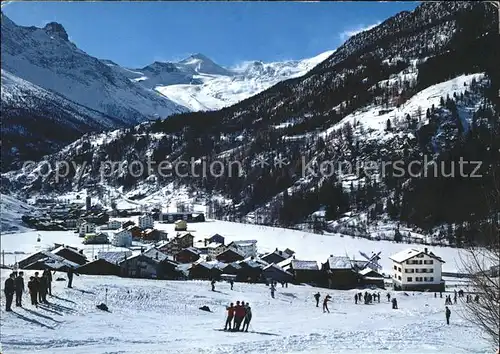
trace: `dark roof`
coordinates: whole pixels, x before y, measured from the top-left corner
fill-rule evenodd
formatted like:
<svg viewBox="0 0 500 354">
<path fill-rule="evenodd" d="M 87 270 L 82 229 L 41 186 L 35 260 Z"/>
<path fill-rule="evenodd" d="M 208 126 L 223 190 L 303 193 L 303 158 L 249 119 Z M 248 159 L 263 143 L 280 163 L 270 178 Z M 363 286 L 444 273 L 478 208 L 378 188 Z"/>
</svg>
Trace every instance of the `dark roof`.
<svg viewBox="0 0 500 354">
<path fill-rule="evenodd" d="M 232 248 L 228 248 L 226 249 L 217 255 L 215 256 L 218 257 L 226 253 L 230 253 L 229 252 L 239 256 L 243 259 L 244 259 L 244 255 L 239 251 Z"/>
<path fill-rule="evenodd" d="M 200 250 L 194 247 L 187 247 L 189 248 L 185 248 L 178 252 L 178 254 L 182 252 L 187 252 L 191 253 L 195 255 L 199 255 L 201 254 Z"/>
</svg>

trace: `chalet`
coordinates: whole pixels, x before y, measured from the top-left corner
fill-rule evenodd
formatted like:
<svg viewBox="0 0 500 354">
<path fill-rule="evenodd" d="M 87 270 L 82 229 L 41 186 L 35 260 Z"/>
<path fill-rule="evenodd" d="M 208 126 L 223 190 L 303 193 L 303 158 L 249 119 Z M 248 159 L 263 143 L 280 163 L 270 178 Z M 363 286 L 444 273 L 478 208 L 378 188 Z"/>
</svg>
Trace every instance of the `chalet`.
<svg viewBox="0 0 500 354">
<path fill-rule="evenodd" d="M 321 273 L 318 266 L 317 261 L 296 260 L 293 256 L 277 264 L 294 276 L 294 282 L 298 283 L 302 283 L 315 284 L 319 283 L 321 279 Z"/>
<path fill-rule="evenodd" d="M 287 248 L 283 251 L 286 253 L 290 255 L 291 256 L 293 256 L 295 253 L 296 252 L 288 248 Z"/>
<path fill-rule="evenodd" d="M 190 279 L 203 279 L 207 280 L 214 279 L 219 279 L 222 272 L 219 268 L 214 265 L 204 262 L 199 263 L 193 263 L 188 272 Z"/>
<path fill-rule="evenodd" d="M 92 211 L 83 215 L 82 218 L 87 222 L 93 223 L 99 225 L 103 225 L 108 223 L 109 219 L 109 215 L 105 212 L 101 212 L 98 210 L 94 211 Z"/>
<path fill-rule="evenodd" d="M 358 272 L 361 277 L 361 282 L 363 286 L 368 287 L 376 287 L 381 289 L 385 289 L 384 280 L 384 276 L 377 271 L 372 269 L 368 267 L 367 267 L 362 270 Z"/>
<path fill-rule="evenodd" d="M 84 244 L 108 244 L 109 242 L 109 238 L 107 234 L 100 232 L 102 233 L 92 234 L 86 234 L 83 241 L 81 242 Z"/>
<path fill-rule="evenodd" d="M 78 232 L 80 236 L 80 237 L 84 237 L 87 234 L 91 233 L 95 233 L 96 229 L 96 227 L 95 223 L 84 221 L 79 225 L 78 230 Z"/>
<path fill-rule="evenodd" d="M 133 239 L 136 239 L 141 238 L 142 234 L 142 232 L 141 228 L 135 225 L 131 225 L 127 227 L 126 230 L 129 231 Z"/>
<path fill-rule="evenodd" d="M 108 223 L 107 228 L 111 230 L 116 230 L 121 228 L 122 227 L 122 223 L 120 221 L 116 220 L 110 220 Z"/>
<path fill-rule="evenodd" d="M 394 255 L 389 258 L 393 261 L 392 274 L 393 285 L 395 290 L 415 290 L 444 291 L 445 287 L 445 283 L 442 277 L 442 265 L 444 261 L 426 248 L 420 250 L 410 248 Z"/>
<path fill-rule="evenodd" d="M 346 256 L 334 256 L 332 255 L 328 258 L 326 263 L 322 264 L 321 270 L 323 271 L 321 282 L 330 289 L 340 289 L 344 290 L 356 288 L 360 285 L 358 273 L 354 271 L 350 258 Z"/>
<path fill-rule="evenodd" d="M 249 257 L 244 260 L 237 263 L 241 268 L 238 273 L 237 276 L 238 281 L 257 282 L 261 277 L 263 268 L 269 264 L 259 259 L 253 257 Z"/>
<path fill-rule="evenodd" d="M 222 273 L 228 275 L 233 275 L 237 276 L 241 270 L 242 268 L 242 266 L 237 263 L 231 263 L 229 264 L 225 264 L 227 265 L 223 268 L 222 269 Z"/>
<path fill-rule="evenodd" d="M 112 245 L 118 247 L 130 247 L 132 244 L 132 235 L 130 231 L 126 229 L 120 229 L 113 234 L 111 242 Z"/>
<path fill-rule="evenodd" d="M 204 248 L 206 248 L 208 257 L 209 257 L 212 259 L 216 259 L 216 256 L 220 254 L 227 249 L 226 248 L 223 244 L 212 242 L 214 243 L 210 243 Z"/>
<path fill-rule="evenodd" d="M 192 263 L 197 261 L 200 257 L 200 251 L 197 249 L 193 247 L 189 247 L 182 250 L 175 255 L 174 258 L 177 262 L 182 263 Z"/>
<path fill-rule="evenodd" d="M 218 261 L 226 263 L 231 263 L 244 260 L 245 258 L 243 254 L 238 250 L 236 250 L 232 248 L 228 248 L 221 253 L 219 254 L 215 257 Z"/>
<path fill-rule="evenodd" d="M 71 247 L 62 246 L 55 249 L 50 253 L 52 253 L 61 257 L 62 257 L 67 260 L 77 264 L 82 265 L 88 262 L 87 257 L 83 254 L 83 250 L 79 251 Z"/>
<path fill-rule="evenodd" d="M 121 261 L 119 265 L 121 269 L 120 274 L 126 277 L 148 278 L 167 279 L 177 279 L 179 275 L 176 269 L 178 263 L 168 258 L 168 256 L 155 248 L 151 248 L 151 249 Z"/>
<path fill-rule="evenodd" d="M 104 259 L 100 258 L 89 263 L 82 265 L 77 268 L 77 272 L 80 274 L 93 275 L 120 275 L 120 268 L 117 264 L 111 263 Z"/>
<path fill-rule="evenodd" d="M 135 223 L 133 221 L 129 220 L 130 221 L 123 222 L 121 226 L 121 228 L 122 228 L 126 229 L 127 227 L 135 225 Z"/>
<path fill-rule="evenodd" d="M 64 221 L 64 226 L 70 229 L 75 229 L 77 226 L 77 219 L 71 218 L 65 218 Z"/>
<path fill-rule="evenodd" d="M 144 240 L 153 241 L 167 240 L 168 239 L 167 234 L 166 232 L 155 229 L 153 229 L 149 228 L 144 231 L 143 230 L 142 237 Z"/>
<path fill-rule="evenodd" d="M 229 243 L 227 247 L 230 248 L 237 250 L 245 256 L 243 257 L 256 257 L 257 255 L 257 245 L 256 247 L 257 241 L 255 240 L 242 240 L 240 241 L 234 241 L 230 243 Z"/>
<path fill-rule="evenodd" d="M 189 222 L 205 222 L 205 217 L 203 213 L 191 213 L 187 212 L 169 213 L 161 213 L 160 211 L 156 211 L 153 215 L 154 219 L 166 223 L 173 223 L 179 220 L 183 220 Z"/>
<path fill-rule="evenodd" d="M 67 260 L 62 257 L 50 252 L 46 251 L 40 251 L 22 260 L 17 263 L 18 269 L 35 270 L 41 270 L 48 269 L 62 271 L 66 271 L 70 268 L 76 269 L 79 265 Z"/>
<path fill-rule="evenodd" d="M 148 214 L 143 214 L 145 215 L 139 216 L 138 221 L 138 227 L 143 230 L 151 228 L 155 227 L 154 226 L 154 221 L 153 216 Z"/>
<path fill-rule="evenodd" d="M 291 257 L 291 255 L 283 251 L 279 251 L 277 247 L 273 252 L 267 254 L 260 258 L 270 264 L 273 263 L 277 264 L 278 263 L 283 261 Z"/>
<path fill-rule="evenodd" d="M 269 282 L 273 281 L 282 282 L 291 282 L 293 279 L 293 275 L 285 270 L 279 266 L 275 264 L 270 264 L 262 269 L 262 277 L 268 281 Z"/>
<path fill-rule="evenodd" d="M 187 229 L 187 222 L 184 220 L 177 220 L 175 223 L 175 231 L 186 231 Z"/>
<path fill-rule="evenodd" d="M 222 236 L 218 234 L 216 234 L 212 236 L 209 238 L 207 238 L 203 241 L 205 241 L 205 245 L 207 245 L 211 243 L 215 243 L 224 245 L 225 241 L 225 238 Z"/>
<path fill-rule="evenodd" d="M 168 242 L 166 246 L 162 247 L 161 250 L 166 253 L 169 254 L 173 255 L 178 253 L 183 249 L 191 247 L 193 247 L 194 236 L 189 233 L 187 233 L 183 235 L 179 234 L 169 242 Z"/>
</svg>

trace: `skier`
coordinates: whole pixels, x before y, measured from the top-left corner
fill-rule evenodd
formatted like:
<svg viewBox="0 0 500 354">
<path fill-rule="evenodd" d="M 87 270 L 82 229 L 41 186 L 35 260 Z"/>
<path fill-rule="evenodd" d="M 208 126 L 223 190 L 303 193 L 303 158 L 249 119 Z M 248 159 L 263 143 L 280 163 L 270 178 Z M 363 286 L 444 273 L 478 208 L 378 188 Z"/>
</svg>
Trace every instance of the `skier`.
<svg viewBox="0 0 500 354">
<path fill-rule="evenodd" d="M 47 281 L 47 287 L 48 293 L 51 297 L 52 295 L 51 290 L 52 274 L 50 270 L 49 269 L 45 269 L 42 275 L 42 277 L 45 277 Z"/>
<path fill-rule="evenodd" d="M 478 303 L 479 303 L 479 296 L 477 293 L 474 299 L 475 302 Z"/>
<path fill-rule="evenodd" d="M 38 300 L 37 302 L 38 296 L 38 284 L 36 280 L 35 281 L 35 277 L 31 276 L 27 286 L 28 286 L 29 292 L 30 292 L 31 304 L 35 306 L 39 305 L 38 304 Z"/>
<path fill-rule="evenodd" d="M 390 301 L 391 295 L 389 294 L 391 293 L 387 293 L 387 298 L 389 303 Z"/>
<path fill-rule="evenodd" d="M 440 298 L 442 298 L 442 292 L 440 290 Z"/>
<path fill-rule="evenodd" d="M 216 283 L 214 278 L 213 280 L 212 278 L 211 285 L 212 291 L 215 291 L 215 283 Z"/>
<path fill-rule="evenodd" d="M 392 309 L 398 309 L 397 301 L 396 298 L 393 298 L 392 301 Z"/>
<path fill-rule="evenodd" d="M 458 303 L 457 302 L 457 294 L 455 290 L 454 300 L 454 304 Z"/>
<path fill-rule="evenodd" d="M 224 330 L 228 330 L 227 329 L 231 330 L 231 324 L 233 320 L 235 312 L 234 304 L 232 303 L 231 302 L 229 307 L 226 307 L 226 309 L 228 313 L 225 325 Z"/>
<path fill-rule="evenodd" d="M 435 291 L 434 296 L 434 298 L 437 298 L 437 293 Z"/>
<path fill-rule="evenodd" d="M 252 317 L 251 307 L 250 307 L 248 303 L 247 302 L 245 309 L 245 315 L 243 324 L 242 331 L 248 332 L 249 325 L 251 321 Z"/>
<path fill-rule="evenodd" d="M 230 289 L 233 290 L 234 282 L 231 278 L 230 283 Z"/>
<path fill-rule="evenodd" d="M 319 307 L 320 294 L 319 292 L 315 294 L 314 297 L 316 301 L 316 307 Z"/>
<path fill-rule="evenodd" d="M 380 296 L 381 296 L 380 292 L 378 292 L 377 296 L 377 300 L 379 304 L 380 302 Z"/>
<path fill-rule="evenodd" d="M 6 300 L 6 311 L 12 311 L 11 306 L 12 304 L 15 291 L 15 286 L 14 277 L 15 277 L 14 273 L 11 273 L 9 277 L 10 278 L 7 278 L 4 284 L 4 292 Z"/>
<path fill-rule="evenodd" d="M 330 313 L 329 309 L 328 308 L 328 302 L 331 301 L 331 296 L 329 295 L 327 295 L 324 300 L 323 303 L 323 310 L 324 314 L 326 312 Z"/>
<path fill-rule="evenodd" d="M 270 289 L 271 293 L 271 296 L 274 300 L 275 296 L 275 292 L 276 288 L 275 288 L 274 284 L 272 284 Z"/>
<path fill-rule="evenodd" d="M 25 289 L 23 275 L 25 274 L 21 271 L 15 279 L 15 284 L 16 302 L 16 306 L 21 307 L 22 307 L 22 295 Z"/>
<path fill-rule="evenodd" d="M 359 303 L 358 302 L 358 294 L 355 294 L 355 298 L 354 296 L 355 300 L 355 304 Z"/>
<path fill-rule="evenodd" d="M 449 321 L 451 313 L 451 311 L 446 305 L 446 312 L 445 312 L 447 324 L 449 325 Z"/>
</svg>

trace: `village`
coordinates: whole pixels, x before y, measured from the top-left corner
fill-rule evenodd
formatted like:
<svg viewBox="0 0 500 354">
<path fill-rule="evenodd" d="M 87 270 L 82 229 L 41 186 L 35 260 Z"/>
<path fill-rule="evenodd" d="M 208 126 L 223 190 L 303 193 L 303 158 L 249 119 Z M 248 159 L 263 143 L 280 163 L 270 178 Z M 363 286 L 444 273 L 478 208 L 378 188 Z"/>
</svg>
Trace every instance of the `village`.
<svg viewBox="0 0 500 354">
<path fill-rule="evenodd" d="M 446 262 L 427 248 L 410 248 L 388 256 L 392 263 L 392 269 L 383 269 L 380 264 L 381 252 L 368 254 L 360 250 L 358 257 L 339 254 L 332 254 L 322 262 L 300 257 L 300 250 L 282 249 L 277 247 L 271 252 L 260 252 L 257 240 L 245 239 L 226 242 L 223 232 L 199 235 L 197 231 L 188 229 L 188 225 L 205 222 L 205 214 L 186 212 L 164 213 L 158 210 L 141 213 L 114 213 L 115 218 L 111 218 L 107 211 L 91 203 L 91 199 L 87 196 L 84 207 L 64 208 L 53 206 L 49 207 L 52 220 L 25 218 L 43 231 L 48 225 L 60 225 L 64 231 L 77 233 L 86 252 L 79 245 L 56 243 L 48 249 L 41 250 L 15 262 L 13 269 L 67 271 L 71 268 L 78 274 L 97 275 L 114 275 L 122 277 L 173 280 L 197 280 L 259 283 L 304 284 L 331 289 L 377 288 L 382 289 L 390 287 L 395 290 L 444 291 L 445 287 L 441 265 Z M 173 232 L 165 232 L 165 224 L 173 228 Z M 59 216 L 63 221 L 56 221 Z"/>
</svg>

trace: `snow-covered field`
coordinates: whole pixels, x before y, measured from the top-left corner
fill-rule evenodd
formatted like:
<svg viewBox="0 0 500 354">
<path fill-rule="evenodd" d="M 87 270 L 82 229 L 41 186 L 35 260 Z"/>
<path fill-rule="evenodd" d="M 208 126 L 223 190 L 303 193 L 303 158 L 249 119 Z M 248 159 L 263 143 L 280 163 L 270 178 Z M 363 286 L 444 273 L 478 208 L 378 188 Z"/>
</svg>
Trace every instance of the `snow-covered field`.
<svg viewBox="0 0 500 354">
<path fill-rule="evenodd" d="M 399 310 L 392 310 L 382 291 L 381 302 L 368 305 L 354 304 L 354 291 L 331 291 L 302 286 L 278 287 L 275 299 L 271 299 L 269 289 L 263 284 L 252 285 L 236 283 L 232 292 L 228 283 L 216 283 L 216 292 L 211 292 L 209 283 L 201 281 L 167 281 L 88 276 L 74 277 L 74 289 L 65 289 L 65 282 L 53 282 L 53 297 L 49 297 L 50 304 L 33 308 L 24 297 L 25 308 L 13 307 L 13 313 L 5 312 L 3 291 L 1 299 L 1 343 L 5 353 L 90 353 L 205 353 L 420 353 L 489 353 L 493 352 L 477 330 L 462 317 L 463 304 L 452 305 L 451 325 L 446 326 L 443 299 L 436 298 L 430 293 L 409 293 L 408 297 L 400 293 L 391 293 L 398 298 Z M 249 302 L 252 307 L 253 317 L 249 333 L 230 333 L 216 330 L 224 327 L 225 305 L 239 300 Z M 333 296 L 329 314 L 315 307 L 313 295 L 316 291 Z M 95 305 L 106 301 L 111 313 L 97 310 Z M 209 306 L 211 313 L 198 310 L 203 305 Z M 2 270 L 2 284 L 9 272 Z"/>
<path fill-rule="evenodd" d="M 0 230 L 2 233 L 11 232 L 19 232 L 28 231 L 28 228 L 24 227 L 21 219 L 22 215 L 29 212 L 33 207 L 25 203 L 5 194 L 0 194 Z"/>
</svg>

